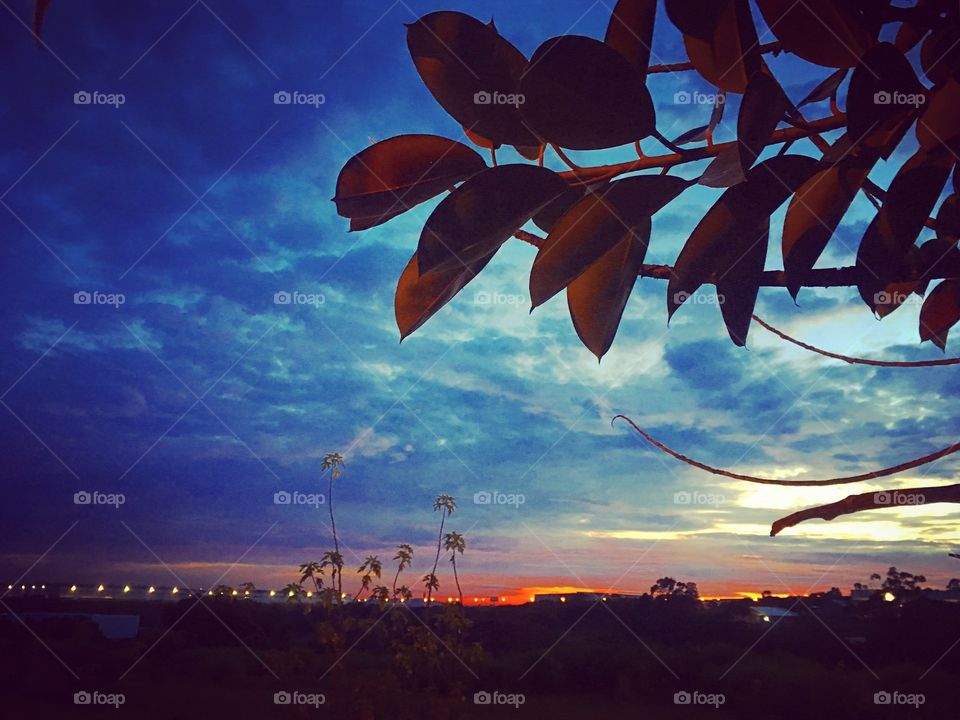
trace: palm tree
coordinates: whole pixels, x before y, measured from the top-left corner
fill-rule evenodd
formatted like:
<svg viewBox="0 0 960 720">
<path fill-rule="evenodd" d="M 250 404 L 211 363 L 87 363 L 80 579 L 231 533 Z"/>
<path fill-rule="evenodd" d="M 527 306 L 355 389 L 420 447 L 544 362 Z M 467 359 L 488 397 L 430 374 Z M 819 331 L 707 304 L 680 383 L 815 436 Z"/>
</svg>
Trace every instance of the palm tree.
<svg viewBox="0 0 960 720">
<path fill-rule="evenodd" d="M 301 583 L 305 582 L 309 579 L 313 582 L 315 591 L 319 593 L 323 584 L 322 576 L 325 572 L 318 562 L 312 561 L 300 565 Z"/>
<path fill-rule="evenodd" d="M 393 559 L 399 561 L 397 570 L 392 587 L 394 598 L 397 594 L 397 584 L 400 573 L 407 567 L 409 567 L 412 562 L 414 551 L 411 545 L 403 543 L 398 546 L 397 554 Z"/>
<path fill-rule="evenodd" d="M 423 582 L 428 593 L 427 598 L 428 604 L 432 595 L 432 592 L 439 589 L 439 580 L 433 572 L 424 576 L 421 582 Z"/>
<path fill-rule="evenodd" d="M 287 597 L 288 602 L 295 601 L 299 603 L 304 592 L 301 585 L 297 583 L 288 583 L 282 590 L 283 594 Z"/>
<path fill-rule="evenodd" d="M 248 581 L 238 586 L 238 590 L 241 596 L 245 597 L 252 596 L 256 588 L 253 582 Z"/>
<path fill-rule="evenodd" d="M 446 494 L 437 495 L 434 505 L 434 511 L 441 511 L 441 521 L 435 560 L 432 572 L 423 578 L 426 584 L 428 578 L 432 578 L 433 582 L 437 584 L 435 588 L 427 584 L 428 593 L 427 598 L 427 603 L 431 602 L 432 594 L 432 590 L 439 586 L 436 576 L 436 572 L 441 550 L 443 535 L 444 523 L 447 516 L 452 514 L 456 509 L 456 501 L 454 497 Z"/>
<path fill-rule="evenodd" d="M 377 555 L 367 556 L 367 557 L 357 572 L 364 573 L 361 579 L 362 586 L 360 592 L 357 594 L 355 599 L 359 599 L 363 592 L 369 589 L 371 583 L 374 575 L 378 579 L 380 579 L 382 570 L 382 564 Z"/>
<path fill-rule="evenodd" d="M 327 567 L 331 567 L 331 591 L 336 593 L 338 603 L 342 605 L 342 593 L 339 589 L 342 585 L 342 571 L 344 563 L 342 555 L 337 551 L 326 551 L 321 558 L 320 565 L 321 571 Z"/>
<path fill-rule="evenodd" d="M 329 472 L 328 479 L 328 489 L 327 500 L 331 523 L 331 530 L 334 542 L 334 550 L 338 556 L 340 554 L 333 507 L 333 482 L 340 477 L 342 473 L 342 469 L 345 465 L 343 458 L 339 453 L 328 453 L 324 455 L 321 466 L 321 477 L 324 472 Z M 338 579 L 337 591 L 342 595 L 342 577 Z"/>
<path fill-rule="evenodd" d="M 374 600 L 384 602 L 390 599 L 390 589 L 383 585 L 376 585 L 372 591 L 370 597 Z"/>
<path fill-rule="evenodd" d="M 463 555 L 466 545 L 464 537 L 460 533 L 454 532 L 448 532 L 444 539 L 444 550 L 451 552 L 450 560 L 452 564 L 461 606 L 463 602 L 462 590 L 459 583 L 456 562 L 456 553 Z"/>
</svg>

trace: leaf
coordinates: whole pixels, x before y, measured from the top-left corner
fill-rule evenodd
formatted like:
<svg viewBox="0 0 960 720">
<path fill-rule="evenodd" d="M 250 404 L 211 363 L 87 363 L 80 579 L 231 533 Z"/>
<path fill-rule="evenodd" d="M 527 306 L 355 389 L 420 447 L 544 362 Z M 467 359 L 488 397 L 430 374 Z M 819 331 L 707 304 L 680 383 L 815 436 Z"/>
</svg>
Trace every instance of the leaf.
<svg viewBox="0 0 960 720">
<path fill-rule="evenodd" d="M 479 147 L 490 150 L 495 149 L 499 149 L 502 145 L 468 129 L 469 128 L 464 128 L 464 134 L 469 140 Z"/>
<path fill-rule="evenodd" d="M 622 55 L 640 74 L 645 75 L 648 68 L 652 44 L 657 5 L 656 0 L 618 0 L 611 17 L 605 36 L 604 42 Z"/>
<path fill-rule="evenodd" d="M 514 146 L 514 148 L 519 154 L 526 159 L 532 161 L 538 160 L 540 158 L 543 147 L 542 145 L 530 146 L 519 146 Z"/>
<path fill-rule="evenodd" d="M 716 94 L 714 105 L 708 125 L 699 127 L 684 133 L 672 142 L 678 145 L 705 140 L 712 141 L 712 136 L 713 132 L 723 118 L 726 101 L 726 91 L 721 91 Z"/>
<path fill-rule="evenodd" d="M 936 230 L 938 238 L 949 240 L 955 243 L 960 236 L 960 196 L 955 193 L 947 197 L 941 205 L 936 218 Z"/>
<path fill-rule="evenodd" d="M 880 43 L 867 52 L 852 74 L 847 97 L 848 133 L 855 144 L 892 151 L 891 140 L 901 138 L 901 128 L 911 122 L 919 107 L 921 88 L 913 68 L 901 52 L 889 43 Z"/>
<path fill-rule="evenodd" d="M 849 72 L 849 68 L 843 68 L 833 73 L 818 85 L 802 100 L 797 104 L 797 108 L 826 100 L 835 96 L 840 86 Z"/>
<path fill-rule="evenodd" d="M 680 145 L 703 141 L 706 139 L 707 132 L 709 129 L 709 125 L 703 125 L 685 132 L 673 140 L 673 144 Z"/>
<path fill-rule="evenodd" d="M 797 155 L 771 157 L 750 171 L 745 182 L 724 192 L 697 226 L 683 248 L 674 266 L 674 276 L 669 280 L 667 302 L 668 312 L 671 317 L 683 302 L 707 281 L 723 281 L 725 273 L 729 272 L 747 255 L 753 250 L 770 216 L 784 201 L 816 171 L 818 163 L 811 158 Z M 749 289 L 750 273 L 746 273 L 744 282 Z M 753 266 L 749 262 L 742 267 L 750 270 Z"/>
<path fill-rule="evenodd" d="M 718 276 L 716 283 L 717 295 L 721 312 L 731 340 L 739 347 L 745 346 L 760 287 L 769 243 L 770 217 L 763 217 L 752 230 L 753 241 L 746 251 Z"/>
<path fill-rule="evenodd" d="M 690 61 L 700 75 L 713 85 L 728 92 L 743 93 L 746 89 L 749 77 L 761 68 L 762 62 L 756 30 L 751 13 L 748 0 L 682 0 L 688 6 L 687 13 L 699 12 L 703 16 L 695 24 L 695 33 L 684 33 L 684 43 Z M 668 3 L 668 7 L 676 3 Z"/>
<path fill-rule="evenodd" d="M 738 117 L 737 132 L 741 161 L 746 172 L 758 159 L 777 126 L 792 105 L 777 81 L 772 75 L 764 72 L 757 72 L 751 77 L 742 100 Z"/>
<path fill-rule="evenodd" d="M 567 287 L 568 306 L 575 330 L 583 343 L 600 360 L 610 348 L 616 335 L 625 308 L 642 267 L 650 238 L 651 222 L 647 219 L 612 248 Z"/>
<path fill-rule="evenodd" d="M 826 247 L 873 167 L 878 158 L 877 154 L 864 152 L 859 155 L 848 154 L 835 163 L 821 169 L 797 190 L 789 205 L 784 224 L 782 249 L 787 289 L 795 300 L 813 267 Z"/>
<path fill-rule="evenodd" d="M 401 135 L 368 147 L 348 161 L 340 172 L 334 199 L 339 215 L 351 219 L 351 231 L 365 230 L 381 224 L 450 188 L 486 168 L 485 162 L 475 151 L 463 144 L 436 135 Z"/>
<path fill-rule="evenodd" d="M 478 275 L 493 257 L 493 253 L 477 260 L 464 267 L 455 268 L 446 271 L 420 275 L 418 271 L 418 262 L 416 252 L 407 265 L 400 278 L 395 295 L 395 314 L 402 341 L 418 329 Z"/>
<path fill-rule="evenodd" d="M 717 155 L 698 180 L 699 184 L 709 187 L 718 188 L 728 188 L 742 183 L 746 178 L 739 145 L 726 148 Z"/>
<path fill-rule="evenodd" d="M 945 280 L 936 287 L 925 300 L 920 312 L 919 329 L 921 342 L 931 340 L 936 346 L 945 351 L 948 333 L 951 328 L 960 320 L 960 279 L 953 278 Z"/>
<path fill-rule="evenodd" d="M 857 266 L 861 271 L 860 294 L 865 303 L 875 311 L 878 305 L 877 296 L 886 290 L 887 285 L 903 271 L 908 251 L 912 248 L 937 202 L 951 170 L 954 158 L 949 147 L 940 146 L 928 151 L 920 148 L 900 169 L 888 188 L 884 204 L 868 227 L 858 249 Z"/>
<path fill-rule="evenodd" d="M 562 216 L 566 214 L 572 206 L 584 198 L 587 192 L 586 188 L 582 186 L 572 186 L 542 208 L 532 219 L 535 225 L 548 234 Z"/>
<path fill-rule="evenodd" d="M 599 192 L 591 193 L 571 208 L 555 225 L 539 250 L 531 271 L 530 292 L 533 309 L 538 307 L 561 291 L 636 229 L 690 186 L 691 182 L 678 177 L 657 175 L 643 175 L 613 181 Z"/>
<path fill-rule="evenodd" d="M 934 31 L 921 46 L 920 64 L 925 76 L 934 84 L 938 85 L 951 76 L 956 80 L 956 73 L 960 64 L 960 28 L 956 25 L 946 25 Z"/>
<path fill-rule="evenodd" d="M 874 38 L 859 15 L 846 4 L 835 0 L 756 0 L 761 12 L 770 29 L 783 45 L 784 49 L 814 64 L 837 68 L 848 68 L 857 64 L 860 58 L 873 44 Z"/>
<path fill-rule="evenodd" d="M 680 32 L 703 40 L 711 40 L 729 3 L 725 0 L 718 2 L 714 0 L 665 0 L 665 8 L 670 19 Z"/>
<path fill-rule="evenodd" d="M 960 83 L 954 78 L 948 78 L 943 84 L 932 92 L 928 103 L 917 123 L 916 132 L 921 148 L 929 149 L 939 145 L 950 144 L 960 135 Z"/>
<path fill-rule="evenodd" d="M 500 144 L 532 146 L 538 143 L 523 123 L 519 110 L 519 80 L 527 65 L 526 57 L 510 43 L 500 35 L 492 24 L 486 25 L 471 16 L 457 12 L 444 11 L 428 14 L 408 26 L 407 44 L 416 68 L 428 89 L 444 110 L 467 129 Z"/>
<path fill-rule="evenodd" d="M 34 10 L 32 28 L 37 47 L 40 47 L 42 43 L 41 38 L 41 34 L 44 22 L 51 0 L 35 0 L 34 5 Z"/>
<path fill-rule="evenodd" d="M 569 188 L 568 184 L 556 173 L 548 169 L 524 164 L 511 164 L 488 169 L 470 179 L 441 201 L 427 221 L 420 238 L 418 253 L 419 270 L 422 274 L 447 270 L 469 264 L 493 253 L 544 206 Z"/>
<path fill-rule="evenodd" d="M 538 48 L 521 80 L 520 87 L 525 100 L 521 108 L 524 119 L 535 132 L 546 141 L 575 150 L 589 150 L 615 147 L 643 139 L 655 131 L 655 109 L 641 75 L 616 50 L 594 39 L 580 36 L 560 36 L 547 41 Z"/>
</svg>

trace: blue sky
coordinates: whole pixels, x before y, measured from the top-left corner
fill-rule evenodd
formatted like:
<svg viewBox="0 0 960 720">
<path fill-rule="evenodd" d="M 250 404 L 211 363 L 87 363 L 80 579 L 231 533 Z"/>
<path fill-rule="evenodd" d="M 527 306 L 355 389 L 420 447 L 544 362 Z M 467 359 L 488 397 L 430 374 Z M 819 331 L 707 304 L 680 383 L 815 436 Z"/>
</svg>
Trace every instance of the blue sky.
<svg viewBox="0 0 960 720">
<path fill-rule="evenodd" d="M 600 365 L 575 337 L 562 297 L 528 315 L 527 277 L 535 250 L 518 242 L 505 248 L 472 286 L 401 346 L 393 317 L 393 290 L 436 200 L 365 234 L 350 234 L 330 201 L 341 165 L 371 142 L 408 132 L 463 136 L 422 86 L 407 52 L 403 24 L 436 9 L 458 9 L 489 19 L 528 56 L 548 37 L 569 32 L 602 38 L 610 10 L 603 2 L 380 2 L 349 3 L 232 1 L 52 4 L 40 51 L 16 17 L 29 21 L 29 2 L 18 0 L 0 9 L 0 43 L 5 55 L 0 126 L 9 148 L 0 158 L 4 282 L 0 287 L 3 502 L 0 506 L 0 576 L 16 578 L 40 559 L 28 576 L 39 580 L 171 582 L 160 560 L 192 583 L 253 581 L 264 587 L 288 582 L 297 563 L 319 556 L 330 544 L 325 509 L 274 505 L 277 490 L 319 491 L 319 460 L 328 450 L 346 453 L 348 466 L 333 498 L 349 565 L 408 541 L 417 547 L 416 574 L 424 574 L 438 519 L 431 502 L 442 491 L 460 500 L 451 525 L 468 536 L 463 568 L 468 592 L 515 594 L 526 588 L 580 585 L 641 591 L 664 573 L 698 581 L 705 592 L 843 586 L 894 563 L 943 583 L 956 572 L 946 553 L 958 539 L 950 506 L 885 510 L 842 522 L 814 523 L 767 539 L 770 521 L 804 505 L 843 498 L 851 488 L 805 491 L 757 489 L 709 477 L 658 454 L 609 418 L 621 412 L 686 454 L 738 471 L 802 478 L 849 474 L 896 463 L 955 442 L 957 378 L 949 368 L 908 371 L 848 367 L 784 345 L 755 326 L 746 351 L 731 346 L 714 305 L 685 306 L 667 329 L 663 282 L 639 281 L 614 348 Z M 878 323 L 852 290 L 804 291 L 796 308 L 784 289 L 762 291 L 758 312 L 790 333 L 838 352 L 896 359 L 936 358 L 938 350 L 918 344 L 916 304 Z M 688 192 L 654 219 L 651 262 L 671 262 L 717 191 Z M 693 72 L 651 79 L 661 132 L 671 137 L 706 121 L 710 108 L 673 105 L 677 89 L 711 91 Z M 822 265 L 847 264 L 874 211 L 861 197 L 827 250 Z M 783 56 L 770 62 L 795 102 L 830 72 Z M 856 491 L 947 482 L 958 465 L 949 459 L 883 484 L 854 486 Z M 683 60 L 683 47 L 661 12 L 653 62 Z M 74 505 L 78 490 L 125 494 L 121 509 Z M 522 507 L 473 504 L 474 493 L 494 490 L 525 495 Z M 273 94 L 282 90 L 325 95 L 320 107 L 274 105 Z M 911 138 L 870 176 L 883 186 L 911 150 Z M 122 106 L 73 104 L 77 91 L 124 94 Z M 123 294 L 123 305 L 76 305 L 75 292 Z M 281 290 L 324 297 L 317 305 L 276 305 Z M 673 501 L 681 491 L 713 494 L 718 504 L 688 507 Z M 778 267 L 782 211 L 776 215 L 768 267 Z M 735 102 L 717 139 L 734 137 Z M 502 304 L 478 304 L 477 293 L 493 293 Z M 602 163 L 623 153 L 594 153 Z M 704 164 L 680 171 L 693 178 Z M 821 104 L 808 117 L 829 114 Z"/>
</svg>

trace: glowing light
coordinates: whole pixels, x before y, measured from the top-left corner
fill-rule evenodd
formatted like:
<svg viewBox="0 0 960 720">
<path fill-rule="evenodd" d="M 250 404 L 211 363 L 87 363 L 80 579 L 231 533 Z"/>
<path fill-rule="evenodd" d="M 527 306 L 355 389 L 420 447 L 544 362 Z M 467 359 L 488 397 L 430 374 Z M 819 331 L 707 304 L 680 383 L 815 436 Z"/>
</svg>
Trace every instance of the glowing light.
<svg viewBox="0 0 960 720">
<path fill-rule="evenodd" d="M 295 592 L 291 590 L 288 594 L 288 597 L 293 597 L 295 596 Z"/>
<path fill-rule="evenodd" d="M 310 598 L 313 597 L 313 593 L 312 591 L 308 591 L 306 594 L 306 597 Z"/>
<path fill-rule="evenodd" d="M 125 585 L 123 589 L 123 593 L 129 593 L 131 589 L 129 585 Z"/>
<path fill-rule="evenodd" d="M 605 596 L 603 596 L 602 599 L 603 602 L 607 602 L 607 597 Z"/>
<path fill-rule="evenodd" d="M 207 592 L 208 596 L 212 596 L 213 595 L 213 591 L 211 590 Z"/>
<path fill-rule="evenodd" d="M 884 600 L 887 602 L 891 602 L 895 601 L 896 597 L 895 596 L 892 592 L 887 591 L 884 595 Z"/>
<path fill-rule="evenodd" d="M 98 592 L 103 592 L 104 590 L 105 589 L 103 584 L 100 584 L 97 589 Z"/>
<path fill-rule="evenodd" d="M 530 596 L 529 601 L 531 602 L 535 602 L 535 596 Z"/>
<path fill-rule="evenodd" d="M 561 603 L 565 603 L 566 602 L 566 598 L 565 596 L 561 596 L 560 601 Z"/>
<path fill-rule="evenodd" d="M 154 586 L 150 586 L 148 589 L 148 593 L 152 593 L 151 594 L 156 592 L 156 590 Z"/>
<path fill-rule="evenodd" d="M 43 583 L 41 586 L 41 589 L 45 589 L 45 585 Z"/>
<path fill-rule="evenodd" d="M 174 586 L 172 590 L 172 594 L 178 594 L 179 592 L 179 588 L 175 586 Z"/>
<path fill-rule="evenodd" d="M 31 585 L 31 589 L 35 590 L 36 589 L 36 585 L 34 584 L 35 585 Z"/>
<path fill-rule="evenodd" d="M 24 591 L 26 590 L 26 586 L 25 585 L 21 585 L 21 590 Z"/>
<path fill-rule="evenodd" d="M 13 588 L 13 586 L 12 585 L 8 585 L 8 590 L 12 590 Z"/>
<path fill-rule="evenodd" d="M 250 594 L 251 594 L 249 590 L 246 590 L 244 593 L 245 596 L 250 596 Z"/>
<path fill-rule="evenodd" d="M 276 595 L 276 591 L 274 590 L 270 590 L 269 595 L 271 597 L 275 597 Z"/>
<path fill-rule="evenodd" d="M 77 587 L 76 585 L 72 585 L 70 588 L 70 592 L 75 592 L 77 591 Z"/>
<path fill-rule="evenodd" d="M 507 598 L 505 597 L 501 597 L 500 600 L 502 602 L 506 602 Z"/>
<path fill-rule="evenodd" d="M 346 593 L 342 593 L 341 595 L 341 599 L 346 599 L 347 595 Z"/>
<path fill-rule="evenodd" d="M 232 593 L 233 596 L 237 596 L 238 595 L 238 591 L 237 590 L 233 590 Z"/>
<path fill-rule="evenodd" d="M 766 615 L 763 616 L 763 621 L 769 623 L 770 621 L 770 617 Z"/>
</svg>

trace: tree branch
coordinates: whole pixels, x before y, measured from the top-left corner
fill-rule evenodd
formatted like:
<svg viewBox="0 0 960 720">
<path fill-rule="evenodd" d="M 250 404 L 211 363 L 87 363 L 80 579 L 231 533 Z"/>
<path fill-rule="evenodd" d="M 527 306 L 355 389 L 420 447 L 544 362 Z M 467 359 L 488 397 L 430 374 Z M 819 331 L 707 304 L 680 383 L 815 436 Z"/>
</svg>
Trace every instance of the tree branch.
<svg viewBox="0 0 960 720">
<path fill-rule="evenodd" d="M 933 453 L 890 467 L 857 475 L 820 480 L 780 480 L 735 473 L 710 466 L 680 454 L 655 439 L 639 427 L 628 417 L 619 414 L 613 418 L 612 423 L 619 419 L 626 421 L 639 434 L 653 446 L 686 464 L 716 475 L 757 484 L 783 486 L 827 486 L 847 484 L 875 479 L 892 475 L 930 463 L 941 458 L 960 451 L 960 442 Z"/>
<path fill-rule="evenodd" d="M 918 488 L 851 495 L 840 501 L 801 510 L 778 520 L 772 524 L 770 535 L 775 536 L 783 530 L 811 519 L 817 518 L 829 521 L 841 516 L 874 509 L 937 503 L 960 503 L 960 483 L 948 486 Z"/>
<path fill-rule="evenodd" d="M 804 349 L 826 357 L 843 361 L 849 364 L 855 364 L 879 367 L 888 367 L 907 368 L 945 366 L 960 364 L 960 358 L 919 361 L 881 361 L 852 357 L 831 352 L 821 349 L 798 340 L 786 334 L 767 323 L 757 315 L 753 315 L 753 320 L 773 334 L 786 341 Z"/>
</svg>

